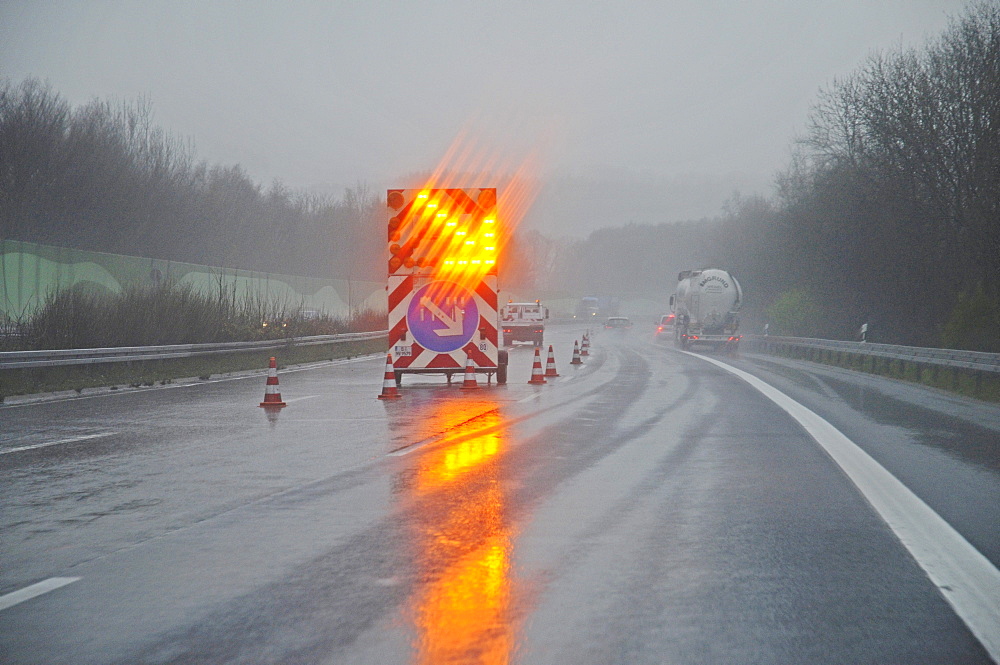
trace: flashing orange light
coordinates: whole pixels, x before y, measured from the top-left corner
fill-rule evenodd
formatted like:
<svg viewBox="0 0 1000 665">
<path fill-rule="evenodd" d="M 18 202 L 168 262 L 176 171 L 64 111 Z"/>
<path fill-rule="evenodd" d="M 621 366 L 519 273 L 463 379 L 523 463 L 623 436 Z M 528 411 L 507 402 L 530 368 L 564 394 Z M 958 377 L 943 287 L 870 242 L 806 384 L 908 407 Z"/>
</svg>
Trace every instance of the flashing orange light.
<svg viewBox="0 0 1000 665">
<path fill-rule="evenodd" d="M 402 207 L 405 201 L 404 197 L 401 191 L 397 190 L 390 190 L 387 195 L 387 203 L 390 208 L 397 210 Z"/>
<path fill-rule="evenodd" d="M 451 190 L 429 188 L 421 190 L 389 190 L 398 193 L 404 201 L 397 211 L 389 211 L 390 273 L 397 273 L 405 269 L 421 275 L 438 275 L 459 283 L 475 280 L 486 274 L 495 274 L 497 261 L 487 261 L 487 256 L 493 256 L 499 245 L 496 230 L 497 219 L 495 193 L 492 189 L 463 189 L 464 196 Z M 491 243 L 492 249 L 480 251 L 483 239 Z M 483 233 L 487 227 L 493 232 Z M 484 208 L 484 199 L 490 207 Z M 483 198 L 485 191 L 491 192 Z M 484 227 L 487 223 L 495 226 Z"/>
<path fill-rule="evenodd" d="M 477 202 L 483 209 L 489 209 L 496 206 L 497 202 L 495 191 L 490 189 L 483 189 L 478 196 Z"/>
</svg>

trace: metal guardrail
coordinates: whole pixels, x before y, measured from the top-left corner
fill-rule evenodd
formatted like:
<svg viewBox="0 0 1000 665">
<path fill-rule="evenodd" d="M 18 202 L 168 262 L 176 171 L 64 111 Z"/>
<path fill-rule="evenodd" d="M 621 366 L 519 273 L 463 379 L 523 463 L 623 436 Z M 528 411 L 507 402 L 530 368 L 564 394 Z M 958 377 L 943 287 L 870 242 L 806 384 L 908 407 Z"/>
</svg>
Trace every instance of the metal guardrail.
<svg viewBox="0 0 1000 665">
<path fill-rule="evenodd" d="M 753 335 L 744 337 L 742 344 L 749 350 L 774 351 L 785 351 L 793 349 L 812 350 L 859 355 L 921 364 L 930 366 L 958 368 L 967 370 L 1000 374 L 1000 354 L 948 349 L 940 349 L 872 343 L 803 338 Z"/>
<path fill-rule="evenodd" d="M 252 342 L 240 342 L 132 347 L 118 347 L 91 349 L 71 349 L 28 351 L 0 352 L 0 369 L 35 368 L 55 366 L 170 359 L 232 352 L 274 349 L 290 346 L 302 346 L 367 340 L 387 336 L 388 330 L 369 332 L 314 336 Z"/>
</svg>

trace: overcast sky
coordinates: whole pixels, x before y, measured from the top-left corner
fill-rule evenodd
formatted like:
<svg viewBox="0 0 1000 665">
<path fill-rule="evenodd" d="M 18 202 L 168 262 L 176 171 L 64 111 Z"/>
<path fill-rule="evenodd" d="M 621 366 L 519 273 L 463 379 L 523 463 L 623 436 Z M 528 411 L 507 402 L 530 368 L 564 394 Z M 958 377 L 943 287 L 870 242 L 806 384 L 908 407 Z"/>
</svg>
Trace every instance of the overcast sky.
<svg viewBox="0 0 1000 665">
<path fill-rule="evenodd" d="M 75 105 L 95 97 L 133 100 L 143 95 L 151 101 L 158 126 L 194 141 L 198 157 L 213 163 L 242 164 L 253 178 L 266 184 L 277 178 L 294 188 L 341 188 L 362 181 L 378 189 L 394 185 L 406 174 L 434 169 L 462 129 L 478 150 L 516 164 L 533 148 L 543 174 L 637 173 L 648 178 L 700 183 L 697 197 L 683 203 L 683 218 L 719 213 L 719 201 L 734 189 L 767 193 L 773 174 L 787 164 L 791 141 L 805 126 L 808 111 L 820 88 L 858 68 L 870 52 L 921 43 L 941 31 L 964 4 L 958 0 L 670 0 L 640 2 L 535 0 L 524 2 L 376 2 L 226 2 L 167 0 L 116 2 L 96 0 L 0 0 L 0 75 L 18 81 L 29 75 L 39 77 Z"/>
</svg>

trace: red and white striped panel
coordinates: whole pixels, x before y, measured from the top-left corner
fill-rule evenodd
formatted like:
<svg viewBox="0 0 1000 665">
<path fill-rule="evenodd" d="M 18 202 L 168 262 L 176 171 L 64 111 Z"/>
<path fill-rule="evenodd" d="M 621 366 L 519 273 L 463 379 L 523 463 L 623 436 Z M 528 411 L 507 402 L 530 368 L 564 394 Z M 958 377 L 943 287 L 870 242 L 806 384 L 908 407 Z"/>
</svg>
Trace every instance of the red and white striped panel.
<svg viewBox="0 0 1000 665">
<path fill-rule="evenodd" d="M 477 322 L 465 322 L 466 333 L 453 336 L 457 343 L 448 345 L 448 336 L 441 337 L 443 346 L 458 347 L 443 351 L 429 348 L 440 339 L 435 330 L 448 331 L 446 325 L 463 325 L 455 320 L 458 309 L 454 304 L 436 303 L 414 302 L 414 296 L 436 281 L 434 277 L 409 275 L 391 275 L 388 282 L 389 334 L 389 347 L 395 369 L 431 370 L 436 369 L 448 370 L 465 368 L 467 355 L 471 356 L 477 368 L 495 368 L 498 364 L 498 304 L 496 275 L 484 275 L 469 292 L 478 317 Z M 421 337 L 431 343 L 421 343 Z"/>
</svg>

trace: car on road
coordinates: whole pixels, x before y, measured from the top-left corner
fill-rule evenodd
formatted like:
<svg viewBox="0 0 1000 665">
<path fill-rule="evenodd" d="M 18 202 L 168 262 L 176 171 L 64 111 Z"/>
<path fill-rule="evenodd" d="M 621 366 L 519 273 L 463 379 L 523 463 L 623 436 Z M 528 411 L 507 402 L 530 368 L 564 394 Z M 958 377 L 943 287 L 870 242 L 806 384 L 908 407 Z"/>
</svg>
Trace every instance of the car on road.
<svg viewBox="0 0 1000 665">
<path fill-rule="evenodd" d="M 626 317 L 610 317 L 605 321 L 604 328 L 606 329 L 627 330 L 632 328 L 632 322 Z"/>
<path fill-rule="evenodd" d="M 658 341 L 672 340 L 675 336 L 676 326 L 676 314 L 672 313 L 661 316 L 656 329 L 655 338 Z"/>
</svg>

